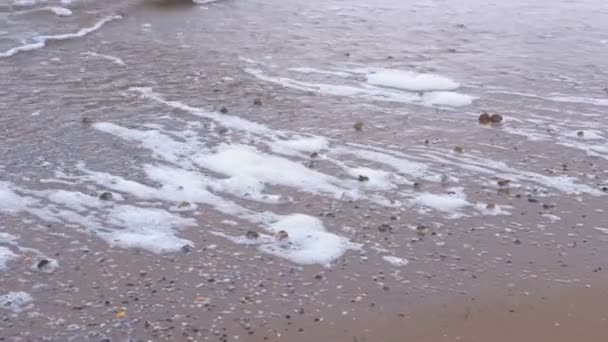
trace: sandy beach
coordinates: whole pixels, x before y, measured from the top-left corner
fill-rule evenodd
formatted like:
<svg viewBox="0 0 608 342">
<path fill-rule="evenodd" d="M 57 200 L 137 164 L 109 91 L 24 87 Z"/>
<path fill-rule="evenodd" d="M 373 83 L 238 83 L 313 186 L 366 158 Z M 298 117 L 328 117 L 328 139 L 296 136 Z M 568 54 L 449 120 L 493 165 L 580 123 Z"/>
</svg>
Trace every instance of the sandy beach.
<svg viewBox="0 0 608 342">
<path fill-rule="evenodd" d="M 606 8 L 600 1 L 535 3 L 521 0 L 510 2 L 365 1 L 226 0 L 169 5 L 138 1 L 46 1 L 0 2 L 0 341 L 494 341 L 608 341 L 607 251 L 608 247 L 608 81 Z"/>
</svg>

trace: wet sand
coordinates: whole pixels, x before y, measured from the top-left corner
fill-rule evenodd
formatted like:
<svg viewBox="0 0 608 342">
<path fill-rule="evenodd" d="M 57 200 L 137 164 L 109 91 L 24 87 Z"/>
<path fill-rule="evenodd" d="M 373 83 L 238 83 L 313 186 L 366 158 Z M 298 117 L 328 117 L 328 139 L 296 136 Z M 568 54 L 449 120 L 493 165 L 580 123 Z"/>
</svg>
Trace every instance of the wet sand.
<svg viewBox="0 0 608 342">
<path fill-rule="evenodd" d="M 392 342 L 415 341 L 424 342 L 457 341 L 482 342 L 487 341 L 506 342 L 519 341 L 524 342 L 547 341 L 564 342 L 577 340 L 590 341 L 605 341 L 608 335 L 608 294 L 604 285 L 597 288 L 583 286 L 560 285 L 529 292 L 518 288 L 483 291 L 477 296 L 464 295 L 446 300 L 429 300 L 433 304 L 404 307 L 400 313 L 384 312 L 362 312 L 355 317 L 335 315 L 325 316 L 319 321 L 296 317 L 274 325 L 276 332 L 267 336 L 249 339 L 253 341 L 383 341 Z"/>
<path fill-rule="evenodd" d="M 0 338 L 10 341 L 148 341 L 543 341 L 606 341 L 606 276 L 608 163 L 603 62 L 598 53 L 605 23 L 586 7 L 571 8 L 569 3 L 538 8 L 526 3 L 492 5 L 440 6 L 435 3 L 256 1 L 241 0 L 200 6 L 149 6 L 133 2 L 77 3 L 72 18 L 63 18 L 50 34 L 74 33 L 116 13 L 122 15 L 85 36 L 50 40 L 48 46 L 0 59 L 0 189 L 0 234 L 0 245 L 8 258 L 0 276 L 0 294 L 26 292 L 31 298 L 20 305 L 6 302 L 0 310 Z M 503 114 L 503 123 L 481 126 L 477 117 L 484 111 Z M 277 221 L 293 234 L 286 244 L 275 240 Z M 503 12 L 526 14 L 515 33 Z M 573 25 L 551 40 L 556 21 Z"/>
</svg>

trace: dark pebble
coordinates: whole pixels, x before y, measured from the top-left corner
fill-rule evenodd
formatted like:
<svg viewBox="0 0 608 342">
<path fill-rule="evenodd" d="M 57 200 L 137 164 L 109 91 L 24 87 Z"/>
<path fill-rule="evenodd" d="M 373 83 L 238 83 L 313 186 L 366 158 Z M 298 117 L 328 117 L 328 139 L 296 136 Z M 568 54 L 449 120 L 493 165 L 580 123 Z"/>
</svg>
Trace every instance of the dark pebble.
<svg viewBox="0 0 608 342">
<path fill-rule="evenodd" d="M 383 224 L 382 224 L 378 227 L 378 231 L 383 232 L 393 231 L 392 230 L 392 226 L 386 223 L 385 223 Z"/>
<path fill-rule="evenodd" d="M 258 233 L 254 231 L 247 231 L 246 235 L 245 235 L 247 239 L 254 240 L 258 238 L 259 238 L 259 233 Z"/>
<path fill-rule="evenodd" d="M 225 107 L 221 107 L 220 112 L 225 114 L 228 113 L 228 109 Z"/>
<path fill-rule="evenodd" d="M 369 177 L 363 175 L 359 175 L 358 178 L 359 181 L 361 182 L 365 182 L 369 181 Z"/>
<path fill-rule="evenodd" d="M 113 197 L 112 193 L 108 192 L 103 192 L 99 197 L 100 200 L 109 201 L 113 199 Z"/>
</svg>

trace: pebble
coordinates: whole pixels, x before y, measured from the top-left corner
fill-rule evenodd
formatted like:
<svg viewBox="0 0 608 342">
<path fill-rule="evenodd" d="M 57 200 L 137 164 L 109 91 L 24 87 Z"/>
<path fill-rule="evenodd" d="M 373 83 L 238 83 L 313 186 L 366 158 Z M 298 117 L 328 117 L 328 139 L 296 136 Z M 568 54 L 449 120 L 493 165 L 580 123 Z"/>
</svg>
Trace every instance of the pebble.
<svg viewBox="0 0 608 342">
<path fill-rule="evenodd" d="M 228 111 L 227 107 L 221 107 L 220 110 L 220 112 L 224 114 L 228 113 Z"/>
<path fill-rule="evenodd" d="M 359 181 L 361 182 L 365 182 L 369 181 L 369 177 L 363 175 L 359 175 L 358 178 Z"/>
<path fill-rule="evenodd" d="M 108 192 L 103 192 L 99 197 L 100 200 L 109 201 L 113 199 L 113 197 L 112 193 Z"/>
<path fill-rule="evenodd" d="M 357 121 L 354 125 L 355 126 L 353 126 L 356 131 L 362 131 L 363 129 L 363 123 L 361 121 Z"/>
<path fill-rule="evenodd" d="M 249 230 L 251 231 L 247 231 L 247 233 L 245 235 L 247 239 L 254 240 L 258 238 L 259 238 L 259 233 Z"/>
<path fill-rule="evenodd" d="M 489 124 L 491 120 L 491 116 L 486 112 L 483 112 L 478 118 L 479 123 L 482 124 Z"/>
<path fill-rule="evenodd" d="M 288 239 L 289 236 L 287 232 L 283 230 L 277 232 L 274 237 L 276 241 L 283 241 L 287 239 Z"/>
<path fill-rule="evenodd" d="M 393 229 L 392 226 L 390 224 L 384 223 L 385 224 L 381 224 L 378 228 L 378 231 L 383 232 L 393 231 L 391 230 Z"/>
</svg>

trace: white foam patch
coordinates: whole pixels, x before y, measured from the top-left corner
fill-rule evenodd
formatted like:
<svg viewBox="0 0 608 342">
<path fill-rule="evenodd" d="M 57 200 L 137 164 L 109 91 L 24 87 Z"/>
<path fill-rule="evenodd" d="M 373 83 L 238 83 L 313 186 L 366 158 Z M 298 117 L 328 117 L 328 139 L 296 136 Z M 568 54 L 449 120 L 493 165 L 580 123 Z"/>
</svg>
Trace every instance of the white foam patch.
<svg viewBox="0 0 608 342">
<path fill-rule="evenodd" d="M 23 292 L 10 292 L 0 296 L 0 309 L 11 311 L 15 313 L 18 313 L 29 308 L 32 305 L 28 305 L 34 300 L 29 293 Z"/>
<path fill-rule="evenodd" d="M 274 232 L 283 231 L 287 232 L 289 237 L 284 241 L 276 243 L 266 244 L 259 245 L 260 250 L 265 252 L 291 261 L 295 263 L 306 265 L 319 264 L 327 266 L 349 250 L 359 248 L 359 246 L 352 243 L 347 239 L 331 233 L 327 232 L 322 222 L 318 219 L 307 215 L 299 214 L 294 214 L 280 218 L 280 220 L 270 225 L 269 229 Z"/>
<path fill-rule="evenodd" d="M 271 143 L 271 148 L 273 152 L 286 155 L 300 155 L 301 151 L 309 154 L 313 152 L 320 152 L 329 148 L 329 143 L 327 139 L 323 137 L 299 137 L 301 138 L 287 139 L 282 139 L 276 140 Z"/>
<path fill-rule="evenodd" d="M 409 263 L 410 262 L 406 259 L 393 256 L 384 256 L 381 258 L 387 262 L 396 267 L 403 267 L 408 265 Z"/>
<path fill-rule="evenodd" d="M 118 204 L 111 201 L 103 201 L 95 197 L 78 192 L 62 190 L 49 190 L 39 191 L 19 189 L 20 192 L 26 193 L 33 197 L 18 196 L 15 192 L 10 191 L 10 196 L 18 205 L 11 204 L 8 208 L 0 203 L 0 209 L 12 215 L 24 211 L 45 221 L 77 225 L 104 239 L 111 245 L 126 248 L 139 248 L 155 253 L 161 253 L 178 251 L 185 244 L 194 245 L 191 241 L 177 237 L 176 232 L 179 228 L 195 226 L 197 221 L 172 214 L 165 210 L 156 208 L 146 208 L 129 205 Z M 44 205 L 36 198 L 44 199 L 51 203 Z"/>
<path fill-rule="evenodd" d="M 422 74 L 408 71 L 385 69 L 381 69 L 374 73 L 367 75 L 367 82 L 373 85 L 395 88 L 412 91 L 421 92 L 443 90 L 454 90 L 460 87 L 458 83 L 448 78 L 439 75 L 429 74 Z"/>
<path fill-rule="evenodd" d="M 608 235 L 608 228 L 594 227 L 594 229 L 601 233 L 606 234 Z"/>
<path fill-rule="evenodd" d="M 12 48 L 4 52 L 0 52 L 0 58 L 7 58 L 21 52 L 31 51 L 45 47 L 47 42 L 52 41 L 59 41 L 83 37 L 98 30 L 107 23 L 114 20 L 121 19 L 122 17 L 118 15 L 115 15 L 103 18 L 91 27 L 82 28 L 78 32 L 55 35 L 44 35 L 33 38 L 36 42 Z"/>
<path fill-rule="evenodd" d="M 589 104 L 597 106 L 608 106 L 608 99 L 602 99 L 582 97 L 574 97 L 560 96 L 559 96 L 547 98 L 553 101 L 565 103 L 580 103 Z"/>
<path fill-rule="evenodd" d="M 67 8 L 55 6 L 46 6 L 48 7 L 43 7 L 28 9 L 26 10 L 13 12 L 12 15 L 16 15 L 25 14 L 36 12 L 47 11 L 54 13 L 56 16 L 63 17 L 71 16 L 73 14 L 71 10 Z"/>
<path fill-rule="evenodd" d="M 368 84 L 362 84 L 357 86 L 300 81 L 284 77 L 278 77 L 268 76 L 261 69 L 246 68 L 245 72 L 263 81 L 281 85 L 285 87 L 304 91 L 343 97 L 354 97 L 372 101 L 391 102 L 414 104 L 426 106 L 452 106 L 456 107 L 470 105 L 475 98 L 469 95 L 454 92 L 448 95 L 444 92 L 437 93 L 431 92 L 421 94 L 379 87 Z"/>
<path fill-rule="evenodd" d="M 241 178 L 246 184 L 251 184 L 251 180 L 258 180 L 265 183 L 285 186 L 312 193 L 329 193 L 337 197 L 343 197 L 347 191 L 343 188 L 336 185 L 342 183 L 338 179 L 311 169 L 299 163 L 283 158 L 268 154 L 262 153 L 249 146 L 241 145 L 224 145 L 218 147 L 215 154 L 196 156 L 197 164 L 218 173 L 234 178 L 235 183 Z"/>
<path fill-rule="evenodd" d="M 438 194 L 426 193 L 416 196 L 415 201 L 418 204 L 431 208 L 435 210 L 444 212 L 449 213 L 456 213 L 461 209 L 473 205 L 467 201 L 464 193 L 455 191 L 450 194 Z"/>
<path fill-rule="evenodd" d="M 339 71 L 323 70 L 314 68 L 306 67 L 298 67 L 296 68 L 292 68 L 288 69 L 291 71 L 295 71 L 300 73 L 309 74 L 319 74 L 335 76 L 346 78 L 352 76 L 352 74 L 347 72 Z"/>
<path fill-rule="evenodd" d="M 191 241 L 179 238 L 175 236 L 174 227 L 196 226 L 196 221 L 193 219 L 182 218 L 160 209 L 144 208 L 129 206 L 120 206 L 113 209 L 109 214 L 109 222 L 114 225 L 128 228 L 123 230 L 116 229 L 109 232 L 102 232 L 100 233 L 110 244 L 124 248 L 133 248 L 142 249 L 157 253 L 175 252 L 185 245 L 194 245 Z"/>
<path fill-rule="evenodd" d="M 9 186 L 9 183 L 0 181 L 0 211 L 11 212 L 19 211 L 23 209 L 29 202 L 12 191 Z"/>
<path fill-rule="evenodd" d="M 82 55 L 91 57 L 95 57 L 107 60 L 115 64 L 122 66 L 126 66 L 126 63 L 121 59 L 117 57 L 109 55 L 101 54 L 93 52 L 84 52 L 86 53 L 82 53 Z"/>
<path fill-rule="evenodd" d="M 18 256 L 14 253 L 8 248 L 6 247 L 0 246 L 0 272 L 6 271 L 8 262 L 11 260 L 16 259 Z"/>
</svg>

